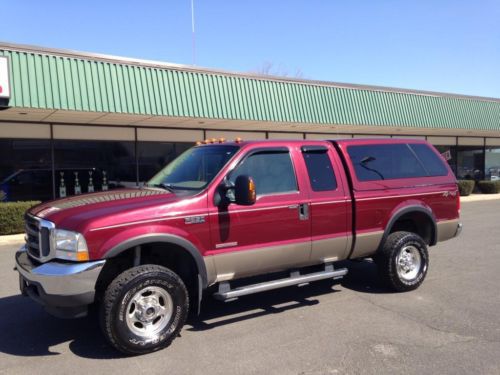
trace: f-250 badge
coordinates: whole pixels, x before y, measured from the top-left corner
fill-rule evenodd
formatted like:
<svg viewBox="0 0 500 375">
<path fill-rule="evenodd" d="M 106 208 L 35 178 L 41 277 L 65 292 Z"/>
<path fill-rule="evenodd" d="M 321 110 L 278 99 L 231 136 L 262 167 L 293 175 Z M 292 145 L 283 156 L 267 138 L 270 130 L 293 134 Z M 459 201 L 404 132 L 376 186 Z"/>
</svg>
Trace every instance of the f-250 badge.
<svg viewBox="0 0 500 375">
<path fill-rule="evenodd" d="M 192 216 L 190 217 L 186 217 L 185 220 L 185 224 L 196 224 L 205 223 L 205 216 Z"/>
</svg>

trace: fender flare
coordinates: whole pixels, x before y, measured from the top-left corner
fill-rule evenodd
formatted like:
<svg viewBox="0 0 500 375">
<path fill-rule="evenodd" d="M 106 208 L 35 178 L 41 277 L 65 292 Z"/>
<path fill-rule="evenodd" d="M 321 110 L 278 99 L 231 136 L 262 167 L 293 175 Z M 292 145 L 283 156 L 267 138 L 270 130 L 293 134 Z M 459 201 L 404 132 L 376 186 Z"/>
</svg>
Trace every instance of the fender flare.
<svg viewBox="0 0 500 375">
<path fill-rule="evenodd" d="M 196 246 L 189 241 L 179 236 L 171 234 L 158 234 L 152 233 L 134 237 L 123 242 L 107 251 L 104 257 L 105 259 L 114 257 L 131 248 L 142 245 L 156 242 L 157 243 L 173 244 L 179 246 L 189 253 L 195 261 L 202 288 L 206 289 L 208 285 L 207 271 L 203 257 Z"/>
<path fill-rule="evenodd" d="M 437 228 L 436 219 L 432 211 L 422 206 L 414 205 L 410 206 L 407 206 L 397 211 L 393 214 L 391 218 L 387 224 L 383 235 L 380 243 L 378 249 L 380 251 L 391 231 L 396 221 L 404 215 L 413 212 L 419 212 L 425 214 L 430 220 L 432 224 L 432 231 L 429 246 L 434 246 L 437 241 Z"/>
</svg>

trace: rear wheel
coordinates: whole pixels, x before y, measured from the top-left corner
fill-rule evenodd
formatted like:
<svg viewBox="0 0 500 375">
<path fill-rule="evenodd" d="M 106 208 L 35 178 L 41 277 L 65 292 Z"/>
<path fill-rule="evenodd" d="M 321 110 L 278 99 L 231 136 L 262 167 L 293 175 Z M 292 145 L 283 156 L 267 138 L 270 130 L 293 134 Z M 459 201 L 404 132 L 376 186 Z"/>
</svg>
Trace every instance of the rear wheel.
<svg viewBox="0 0 500 375">
<path fill-rule="evenodd" d="M 385 242 L 381 252 L 375 258 L 382 279 L 390 288 L 396 291 L 401 292 L 413 290 L 419 287 L 424 280 L 428 269 L 429 259 L 426 242 L 420 236 L 414 233 L 402 231 L 398 231 L 390 234 Z"/>
<path fill-rule="evenodd" d="M 113 346 L 120 351 L 127 354 L 141 354 L 155 351 L 168 346 L 179 333 L 187 317 L 189 305 L 188 293 L 184 284 L 178 275 L 164 267 L 156 265 L 143 265 L 127 270 L 114 279 L 106 290 L 100 313 L 101 326 L 106 337 Z"/>
</svg>

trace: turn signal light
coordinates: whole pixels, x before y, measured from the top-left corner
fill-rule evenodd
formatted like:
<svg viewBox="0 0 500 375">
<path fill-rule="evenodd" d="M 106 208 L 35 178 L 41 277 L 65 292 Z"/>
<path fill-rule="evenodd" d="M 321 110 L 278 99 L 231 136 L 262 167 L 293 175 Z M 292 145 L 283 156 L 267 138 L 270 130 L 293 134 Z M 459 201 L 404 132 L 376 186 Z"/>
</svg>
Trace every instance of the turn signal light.
<svg viewBox="0 0 500 375">
<path fill-rule="evenodd" d="M 87 261 L 89 260 L 89 256 L 88 252 L 80 252 L 76 253 L 76 259 L 79 261 Z"/>
</svg>

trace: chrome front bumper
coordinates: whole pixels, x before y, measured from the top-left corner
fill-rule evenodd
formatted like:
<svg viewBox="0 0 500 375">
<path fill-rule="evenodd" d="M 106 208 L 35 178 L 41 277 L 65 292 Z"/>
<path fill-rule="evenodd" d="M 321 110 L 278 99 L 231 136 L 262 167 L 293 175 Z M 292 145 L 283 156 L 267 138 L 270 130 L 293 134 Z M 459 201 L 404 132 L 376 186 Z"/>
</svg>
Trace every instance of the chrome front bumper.
<svg viewBox="0 0 500 375">
<path fill-rule="evenodd" d="M 47 310 L 55 315 L 62 315 L 70 317 L 82 316 L 88 305 L 94 302 L 95 294 L 95 286 L 100 273 L 106 261 L 102 260 L 82 263 L 71 263 L 51 261 L 46 263 L 40 264 L 33 262 L 26 251 L 24 246 L 15 254 L 16 268 L 20 276 L 20 288 L 23 295 L 27 295 L 39 303 L 45 306 Z"/>
</svg>

